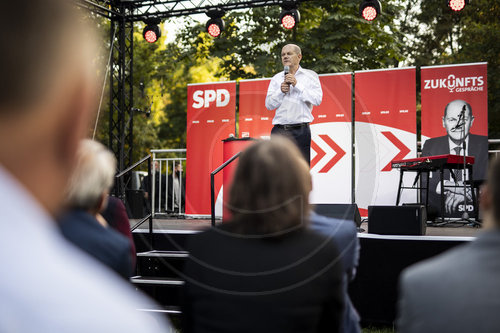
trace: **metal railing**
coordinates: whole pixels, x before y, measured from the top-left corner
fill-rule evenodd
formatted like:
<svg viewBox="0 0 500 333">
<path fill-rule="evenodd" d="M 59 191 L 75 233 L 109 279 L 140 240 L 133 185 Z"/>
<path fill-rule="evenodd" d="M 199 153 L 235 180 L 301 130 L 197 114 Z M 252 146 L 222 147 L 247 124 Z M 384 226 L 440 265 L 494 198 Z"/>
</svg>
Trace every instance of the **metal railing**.
<svg viewBox="0 0 500 333">
<path fill-rule="evenodd" d="M 488 153 L 490 157 L 495 156 L 493 157 L 498 157 L 500 153 L 500 150 L 498 149 L 490 149 L 489 148 Z M 488 143 L 489 145 L 494 144 L 500 144 L 500 139 L 488 139 Z"/>
<path fill-rule="evenodd" d="M 185 207 L 183 201 L 185 194 L 183 178 L 183 167 L 180 168 L 178 176 L 174 170 L 177 163 L 182 166 L 185 162 L 187 158 L 178 156 L 170 157 L 160 157 L 167 154 L 174 155 L 182 154 L 185 155 L 187 149 L 151 149 L 152 157 L 152 162 L 154 166 L 151 181 L 153 195 L 150 196 L 153 217 L 157 214 L 166 214 L 168 213 L 181 216 L 185 214 Z M 164 174 L 162 171 L 165 166 Z M 169 175 L 169 170 L 172 173 Z M 155 178 L 160 177 L 158 180 Z"/>
<path fill-rule="evenodd" d="M 142 159 L 126 169 L 122 171 L 115 176 L 115 181 L 118 182 L 120 178 L 124 176 L 143 163 L 147 161 L 149 179 L 151 179 L 151 154 Z M 133 226 L 131 227 L 131 231 L 134 231 L 136 229 L 146 221 L 149 220 L 149 232 L 150 244 L 151 250 L 154 249 L 153 225 L 153 215 L 150 209 L 149 213 L 143 218 L 139 221 Z"/>
</svg>

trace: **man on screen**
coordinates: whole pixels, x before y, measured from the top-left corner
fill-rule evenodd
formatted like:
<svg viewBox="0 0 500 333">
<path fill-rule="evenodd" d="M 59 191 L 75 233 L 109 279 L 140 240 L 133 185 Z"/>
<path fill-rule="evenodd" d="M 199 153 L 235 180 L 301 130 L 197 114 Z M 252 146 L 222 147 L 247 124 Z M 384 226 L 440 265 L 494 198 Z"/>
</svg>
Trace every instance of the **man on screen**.
<svg viewBox="0 0 500 333">
<path fill-rule="evenodd" d="M 450 102 L 445 108 L 442 123 L 447 132 L 447 135 L 439 137 L 428 139 L 425 143 L 422 149 L 422 156 L 428 156 L 449 154 L 460 155 L 464 155 L 463 143 L 465 139 L 465 155 L 475 157 L 475 162 L 473 168 L 473 176 L 474 180 L 482 180 L 486 178 L 486 173 L 488 161 L 488 138 L 485 136 L 470 134 L 470 128 L 473 126 L 474 118 L 470 104 L 463 100 L 456 100 Z M 463 189 L 458 187 L 445 187 L 445 210 L 446 214 L 460 216 L 464 209 L 463 205 L 464 201 Z M 433 172 L 431 176 L 429 187 L 429 205 L 440 211 L 440 181 L 439 172 Z M 444 174 L 444 185 L 463 185 L 462 180 L 463 176 L 461 170 L 456 170 L 452 176 L 447 169 Z M 471 210 L 472 198 L 468 190 L 467 200 L 468 204 L 468 210 Z M 460 115 L 463 108 L 465 108 L 464 119 Z"/>
<path fill-rule="evenodd" d="M 271 137 L 278 135 L 284 135 L 292 139 L 297 145 L 307 162 L 310 163 L 310 155 L 311 135 L 309 124 L 314 118 L 312 114 L 313 105 L 317 106 L 321 104 L 323 94 L 318 75 L 314 71 L 302 68 L 299 64 L 302 58 L 301 48 L 294 44 L 289 44 L 282 47 L 281 58 L 285 70 L 277 74 L 272 78 L 268 88 L 265 104 L 268 110 L 276 110 L 272 123 L 274 126 L 271 132 Z"/>
</svg>

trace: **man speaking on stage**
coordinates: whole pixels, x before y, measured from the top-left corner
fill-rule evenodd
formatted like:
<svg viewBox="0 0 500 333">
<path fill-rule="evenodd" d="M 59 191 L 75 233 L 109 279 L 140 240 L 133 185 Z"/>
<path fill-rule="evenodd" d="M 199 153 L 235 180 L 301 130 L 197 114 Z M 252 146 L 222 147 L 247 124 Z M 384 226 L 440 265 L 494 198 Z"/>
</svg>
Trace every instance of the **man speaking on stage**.
<svg viewBox="0 0 500 333">
<path fill-rule="evenodd" d="M 301 48 L 294 44 L 287 44 L 282 48 L 281 57 L 284 70 L 273 77 L 268 88 L 265 104 L 268 110 L 275 110 L 275 115 L 272 122 L 273 126 L 271 133 L 271 137 L 278 135 L 284 135 L 293 139 L 308 163 L 310 164 L 310 157 L 311 135 L 309 124 L 314 118 L 312 114 L 313 105 L 316 106 L 320 105 L 323 95 L 318 75 L 314 71 L 302 68 L 299 64 L 302 58 Z"/>
</svg>

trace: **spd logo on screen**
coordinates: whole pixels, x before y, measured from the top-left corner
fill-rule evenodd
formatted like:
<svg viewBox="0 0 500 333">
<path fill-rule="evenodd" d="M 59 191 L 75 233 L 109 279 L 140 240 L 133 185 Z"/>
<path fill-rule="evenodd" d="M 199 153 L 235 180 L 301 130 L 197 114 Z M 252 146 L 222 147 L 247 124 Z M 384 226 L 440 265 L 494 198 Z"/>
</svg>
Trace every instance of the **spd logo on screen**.
<svg viewBox="0 0 500 333">
<path fill-rule="evenodd" d="M 223 107 L 229 104 L 230 98 L 230 93 L 225 89 L 218 89 L 216 90 L 198 90 L 193 93 L 193 102 L 192 107 L 197 109 L 202 108 L 207 108 L 215 102 L 216 107 Z"/>
</svg>

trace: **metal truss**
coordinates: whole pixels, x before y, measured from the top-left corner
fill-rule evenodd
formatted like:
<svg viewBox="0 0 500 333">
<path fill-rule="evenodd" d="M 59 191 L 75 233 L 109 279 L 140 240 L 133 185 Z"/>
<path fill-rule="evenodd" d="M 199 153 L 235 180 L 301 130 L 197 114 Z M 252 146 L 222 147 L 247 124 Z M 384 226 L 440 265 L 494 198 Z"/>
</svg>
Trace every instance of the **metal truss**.
<svg viewBox="0 0 500 333">
<path fill-rule="evenodd" d="M 110 86 L 109 134 L 109 142 L 108 146 L 117 158 L 118 162 L 117 168 L 120 172 L 132 164 L 133 134 L 133 113 L 132 109 L 133 103 L 133 22 L 125 20 L 126 15 L 130 13 L 130 9 L 126 6 L 122 5 L 113 9 L 121 15 L 113 15 L 111 22 L 111 44 L 113 47 L 111 51 Z M 127 179 L 122 177 L 115 186 L 115 194 L 122 196 L 125 194 L 125 183 Z"/>
<path fill-rule="evenodd" d="M 107 0 L 76 0 L 76 5 L 89 11 L 107 18 L 110 19 L 122 16 L 122 14 L 114 10 L 111 5 L 111 1 Z"/>
<path fill-rule="evenodd" d="M 288 1 L 280 0 L 169 0 L 165 1 L 145 0 L 143 1 L 134 1 L 134 7 L 131 15 L 127 16 L 126 20 L 137 21 L 143 21 L 149 19 L 164 19 L 172 17 L 176 17 L 204 13 L 210 10 L 218 9 L 226 11 L 266 6 L 281 5 L 291 3 L 297 3 L 301 0 Z"/>
<path fill-rule="evenodd" d="M 77 5 L 102 16 L 112 19 L 124 16 L 125 21 L 143 21 L 151 19 L 163 19 L 203 13 L 216 9 L 227 11 L 266 6 L 271 6 L 291 4 L 296 4 L 309 0 L 76 0 Z M 128 8 L 127 13 L 120 10 L 121 7 Z"/>
</svg>

